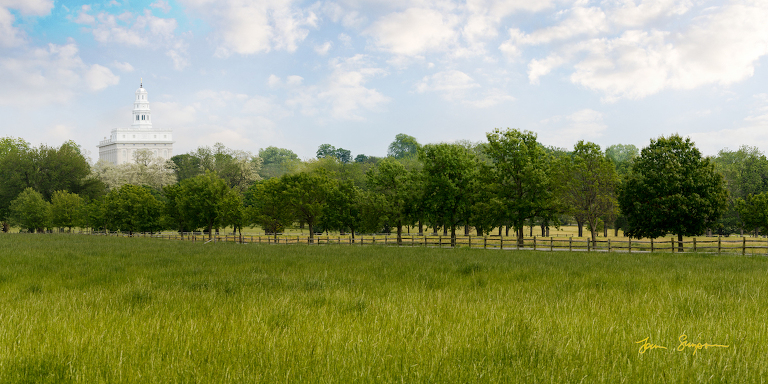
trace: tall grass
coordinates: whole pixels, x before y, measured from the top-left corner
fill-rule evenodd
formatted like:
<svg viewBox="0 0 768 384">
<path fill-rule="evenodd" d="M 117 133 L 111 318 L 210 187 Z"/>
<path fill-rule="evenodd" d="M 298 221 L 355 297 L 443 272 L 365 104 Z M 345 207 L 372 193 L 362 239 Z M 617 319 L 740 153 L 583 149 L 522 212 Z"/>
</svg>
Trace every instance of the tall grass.
<svg viewBox="0 0 768 384">
<path fill-rule="evenodd" d="M 0 383 L 259 382 L 759 382 L 768 376 L 768 325 L 768 259 L 687 254 L 606 254 L 485 251 L 481 250 L 328 246 L 281 246 L 191 243 L 152 239 L 61 235 L 2 235 L 0 241 Z M 676 351 L 681 333 L 693 342 L 728 345 L 724 348 Z M 638 351 L 641 339 L 669 348 Z"/>
</svg>

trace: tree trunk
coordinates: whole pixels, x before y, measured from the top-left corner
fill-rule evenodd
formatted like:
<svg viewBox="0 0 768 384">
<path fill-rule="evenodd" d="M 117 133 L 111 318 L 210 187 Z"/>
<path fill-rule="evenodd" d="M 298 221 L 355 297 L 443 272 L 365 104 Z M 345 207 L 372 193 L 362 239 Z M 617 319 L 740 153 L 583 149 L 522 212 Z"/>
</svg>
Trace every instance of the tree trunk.
<svg viewBox="0 0 768 384">
<path fill-rule="evenodd" d="M 447 226 L 443 226 L 443 235 L 446 236 L 448 235 L 448 228 Z M 453 229 L 456 226 L 452 226 Z"/>
<path fill-rule="evenodd" d="M 520 226 L 520 227 L 516 229 L 517 235 L 517 243 L 519 247 L 523 247 L 524 245 L 524 240 L 523 225 Z"/>
<path fill-rule="evenodd" d="M 498 232 L 498 236 L 500 237 L 502 236 L 503 226 L 504 225 L 500 226 L 499 225 Z"/>
<path fill-rule="evenodd" d="M 604 237 L 608 237 L 608 225 L 604 224 L 604 231 L 603 235 Z"/>
<path fill-rule="evenodd" d="M 581 221 L 577 220 L 578 233 L 578 237 L 582 237 L 583 235 L 583 223 Z"/>
<path fill-rule="evenodd" d="M 549 237 L 550 235 L 550 228 L 548 225 L 546 228 L 546 234 L 545 236 Z"/>
<path fill-rule="evenodd" d="M 397 244 L 400 245 L 401 245 L 402 241 L 402 224 L 399 222 L 398 222 L 396 227 L 397 231 Z"/>
<path fill-rule="evenodd" d="M 423 224 L 421 220 L 419 220 L 418 223 L 418 229 L 419 235 L 423 235 Z"/>
<path fill-rule="evenodd" d="M 456 226 L 457 225 L 453 224 L 451 226 L 450 236 L 451 234 L 451 247 L 455 247 L 456 245 Z"/>
<path fill-rule="evenodd" d="M 614 228 L 614 236 L 617 237 L 618 237 L 618 233 L 619 229 L 618 226 Z"/>
<path fill-rule="evenodd" d="M 544 223 L 542 223 L 541 226 L 541 235 L 542 237 L 547 236 L 546 231 L 547 228 L 546 227 Z"/>
<path fill-rule="evenodd" d="M 682 234 L 678 234 L 678 250 L 679 252 L 683 252 L 684 251 L 683 240 L 683 236 Z"/>
<path fill-rule="evenodd" d="M 468 225 L 465 225 L 464 228 L 464 234 L 465 236 L 469 235 L 469 232 L 470 230 Z"/>
<path fill-rule="evenodd" d="M 476 235 L 478 236 L 482 236 L 483 234 L 481 229 L 480 228 L 476 228 Z"/>
<path fill-rule="evenodd" d="M 506 232 L 505 236 L 508 237 L 509 237 L 509 232 L 510 228 L 507 224 L 506 228 Z M 522 226 L 520 229 L 521 233 L 522 231 Z"/>
<path fill-rule="evenodd" d="M 532 222 L 529 228 L 529 237 L 533 237 L 533 231 L 534 225 Z"/>
<path fill-rule="evenodd" d="M 212 238 L 212 232 L 213 226 L 212 228 L 213 222 L 211 221 L 210 220 L 207 227 L 209 236 L 209 242 Z"/>
<path fill-rule="evenodd" d="M 307 223 L 309 228 L 309 242 L 310 244 L 314 243 L 314 227 L 313 223 Z"/>
</svg>

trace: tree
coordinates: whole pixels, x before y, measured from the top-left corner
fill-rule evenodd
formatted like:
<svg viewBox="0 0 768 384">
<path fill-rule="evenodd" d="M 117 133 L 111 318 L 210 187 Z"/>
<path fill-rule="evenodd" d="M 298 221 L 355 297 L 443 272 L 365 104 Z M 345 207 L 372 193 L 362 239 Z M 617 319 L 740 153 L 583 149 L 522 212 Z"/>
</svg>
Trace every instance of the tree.
<svg viewBox="0 0 768 384">
<path fill-rule="evenodd" d="M 50 222 L 50 203 L 44 200 L 43 195 L 31 188 L 27 188 L 19 194 L 17 198 L 12 201 L 10 205 L 10 222 L 23 228 L 31 232 L 43 232 L 45 228 L 49 226 Z"/>
<path fill-rule="evenodd" d="M 385 158 L 375 167 L 370 169 L 367 173 L 367 184 L 372 192 L 380 194 L 383 198 L 383 213 L 388 221 L 388 224 L 395 226 L 397 234 L 397 241 L 400 245 L 402 241 L 402 226 L 409 224 L 413 221 L 413 188 L 414 180 L 408 170 L 400 163 L 392 158 Z"/>
<path fill-rule="evenodd" d="M 185 217 L 191 228 L 198 228 L 202 227 L 207 229 L 209 236 L 209 241 L 212 237 L 212 229 L 220 226 L 224 217 L 223 206 L 224 201 L 229 189 L 223 179 L 219 178 L 214 172 L 206 171 L 206 173 L 180 182 L 180 190 L 178 194 L 176 204 L 180 212 L 184 212 Z"/>
<path fill-rule="evenodd" d="M 439 223 L 449 228 L 451 232 L 451 245 L 456 246 L 456 226 L 467 222 L 471 213 L 471 187 L 476 176 L 477 160 L 465 147 L 459 145 L 445 144 L 428 144 L 421 148 L 419 156 L 423 163 L 424 190 L 423 203 L 427 213 Z"/>
<path fill-rule="evenodd" d="M 294 170 L 300 161 L 297 155 L 292 150 L 270 146 L 259 151 L 259 158 L 261 158 L 263 162 L 259 172 L 260 176 L 265 179 L 275 177 L 279 177 Z"/>
<path fill-rule="evenodd" d="M 243 204 L 243 197 L 237 190 L 229 189 L 224 197 L 221 207 L 222 217 L 222 225 L 227 226 L 232 226 L 234 233 L 239 234 L 240 242 L 242 242 L 242 228 L 246 225 L 248 221 L 245 208 Z"/>
<path fill-rule="evenodd" d="M 155 232 L 162 229 L 161 220 L 163 209 L 162 203 L 152 194 L 149 187 L 126 184 L 119 188 L 111 190 L 106 198 L 106 204 L 105 211 L 107 229 L 113 230 L 128 231 L 131 235 L 135 232 Z"/>
<path fill-rule="evenodd" d="M 293 214 L 294 218 L 307 224 L 309 228 L 310 243 L 314 241 L 314 235 L 315 227 L 319 222 L 327 204 L 329 194 L 332 187 L 332 183 L 327 173 L 321 170 L 310 172 L 302 172 L 295 174 L 284 175 L 280 178 L 284 186 L 283 195 L 287 206 Z"/>
<path fill-rule="evenodd" d="M 0 183 L 0 222 L 2 222 L 2 232 L 8 232 L 10 228 L 9 224 L 10 206 L 10 202 L 17 197 L 20 190 L 8 179 L 8 176 L 13 175 L 13 172 L 4 172 L 5 168 L 20 159 L 20 154 L 28 152 L 30 148 L 30 144 L 20 138 L 8 137 L 2 137 L 0 140 L 0 177 L 3 177 L 3 183 Z M 6 159 L 8 157 L 12 158 Z"/>
<path fill-rule="evenodd" d="M 688 137 L 684 139 L 677 134 L 652 140 L 649 146 L 643 149 L 633 164 L 630 175 L 620 190 L 619 197 L 620 208 L 627 218 L 630 229 L 626 232 L 630 236 L 640 238 L 646 237 L 655 238 L 670 233 L 677 234 L 680 251 L 683 251 L 682 237 L 700 235 L 720 217 L 726 208 L 728 195 L 722 176 L 716 172 L 713 165 L 708 158 L 704 158 Z"/>
<path fill-rule="evenodd" d="M 345 164 L 349 164 L 352 160 L 351 151 L 341 148 L 337 148 L 329 144 L 323 144 L 319 146 L 316 155 L 317 159 L 332 158 L 337 159 L 340 163 Z"/>
<path fill-rule="evenodd" d="M 497 129 L 487 134 L 488 144 L 486 151 L 493 164 L 494 181 L 497 186 L 498 196 L 503 206 L 503 214 L 507 222 L 511 223 L 517 232 L 517 242 L 519 246 L 523 246 L 523 227 L 526 221 L 535 217 L 540 213 L 550 209 L 554 202 L 547 168 L 549 159 L 544 149 L 537 141 L 534 133 L 526 131 L 522 132 L 515 129 L 509 129 L 505 131 Z"/>
<path fill-rule="evenodd" d="M 201 166 L 199 158 L 194 156 L 191 154 L 181 154 L 173 156 L 170 160 L 175 164 L 175 171 L 176 177 L 179 182 L 186 179 L 197 176 L 205 171 Z"/>
<path fill-rule="evenodd" d="M 80 226 L 83 222 L 82 218 L 84 202 L 79 195 L 65 191 L 55 191 L 51 200 L 51 224 L 55 227 L 68 227 L 70 232 L 74 226 Z"/>
<path fill-rule="evenodd" d="M 718 222 L 720 232 L 728 234 L 738 231 L 742 231 L 746 223 L 735 203 L 739 199 L 747 201 L 750 196 L 759 194 L 768 191 L 768 160 L 762 152 L 756 147 L 742 146 L 736 151 L 725 149 L 721 150 L 713 160 L 716 169 L 723 177 L 729 193 L 728 208 Z"/>
<path fill-rule="evenodd" d="M 624 179 L 629 174 L 633 160 L 639 155 L 639 151 L 637 147 L 631 144 L 615 144 L 606 148 L 605 153 L 608 158 L 614 163 L 619 179 Z"/>
<path fill-rule="evenodd" d="M 278 233 L 282 233 L 286 227 L 293 223 L 294 219 L 293 213 L 287 206 L 284 196 L 285 187 L 281 178 L 273 178 L 252 185 L 246 192 L 244 197 L 244 201 L 247 208 L 247 213 L 250 223 L 258 225 L 264 230 L 266 235 L 273 234 L 276 238 Z"/>
<path fill-rule="evenodd" d="M 562 158 L 558 163 L 557 167 L 559 192 L 560 198 L 563 204 L 579 223 L 579 236 L 581 236 L 582 224 L 586 223 L 590 229 L 592 241 L 596 244 L 596 232 L 600 218 L 615 213 L 617 209 L 616 190 L 618 179 L 613 162 L 602 153 L 598 145 L 590 142 L 578 141 L 571 156 Z"/>
<path fill-rule="evenodd" d="M 402 159 L 410 157 L 415 157 L 418 155 L 418 151 L 421 146 L 414 137 L 401 133 L 396 135 L 395 140 L 388 146 L 388 156 L 398 159 Z"/>
<path fill-rule="evenodd" d="M 738 198 L 735 202 L 735 208 L 740 215 L 745 228 L 749 230 L 763 230 L 764 234 L 768 229 L 768 192 L 763 192 L 755 195 L 749 195 L 745 198 Z"/>
<path fill-rule="evenodd" d="M 94 166 L 91 173 L 100 180 L 110 189 L 115 189 L 127 184 L 148 186 L 159 191 L 165 186 L 175 184 L 177 181 L 176 163 L 171 160 L 166 160 L 161 157 L 153 156 L 153 152 L 148 149 L 135 150 L 133 162 L 124 163 L 119 165 L 115 165 L 109 162 L 100 159 Z"/>
</svg>

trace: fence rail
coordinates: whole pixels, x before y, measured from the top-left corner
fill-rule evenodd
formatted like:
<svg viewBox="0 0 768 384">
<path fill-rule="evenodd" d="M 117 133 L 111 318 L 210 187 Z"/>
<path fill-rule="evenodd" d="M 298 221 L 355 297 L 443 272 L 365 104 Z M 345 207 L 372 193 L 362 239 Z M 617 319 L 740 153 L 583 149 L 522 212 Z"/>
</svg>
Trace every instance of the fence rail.
<svg viewBox="0 0 768 384">
<path fill-rule="evenodd" d="M 679 253 L 682 246 L 683 252 L 753 255 L 768 255 L 768 238 L 727 238 L 719 237 L 693 238 L 682 241 L 670 238 L 638 240 L 610 238 L 593 242 L 587 238 L 535 237 L 524 238 L 522 246 L 518 244 L 516 238 L 492 236 L 457 236 L 455 246 L 462 248 L 508 250 L 566 251 L 647 253 L 662 252 Z M 311 238 L 307 235 L 212 235 L 209 241 L 207 234 L 192 233 L 160 234 L 136 233 L 131 235 L 123 233 L 97 233 L 91 234 L 98 235 L 129 237 L 149 237 L 162 239 L 209 243 L 230 242 L 248 244 L 288 245 L 290 244 L 321 245 L 335 244 L 357 246 L 377 245 L 382 246 L 431 247 L 451 247 L 451 236 L 431 235 L 403 235 L 399 244 L 395 235 L 368 235 L 353 237 L 349 235 L 319 235 Z"/>
</svg>

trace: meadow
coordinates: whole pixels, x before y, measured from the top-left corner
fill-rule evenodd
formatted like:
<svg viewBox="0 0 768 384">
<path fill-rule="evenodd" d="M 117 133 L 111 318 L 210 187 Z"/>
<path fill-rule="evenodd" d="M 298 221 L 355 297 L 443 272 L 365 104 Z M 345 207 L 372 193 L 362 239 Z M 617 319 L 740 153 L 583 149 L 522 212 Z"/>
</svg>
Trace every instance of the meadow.
<svg viewBox="0 0 768 384">
<path fill-rule="evenodd" d="M 12 235 L 0 235 L 0 383 L 317 382 L 524 382 L 763 382 L 768 375 L 768 277 L 768 258 L 718 255 L 507 251 L 474 249 L 323 246 L 183 242 L 157 239 L 74 235 Z M 692 344 L 678 350 L 681 334 Z"/>
</svg>

